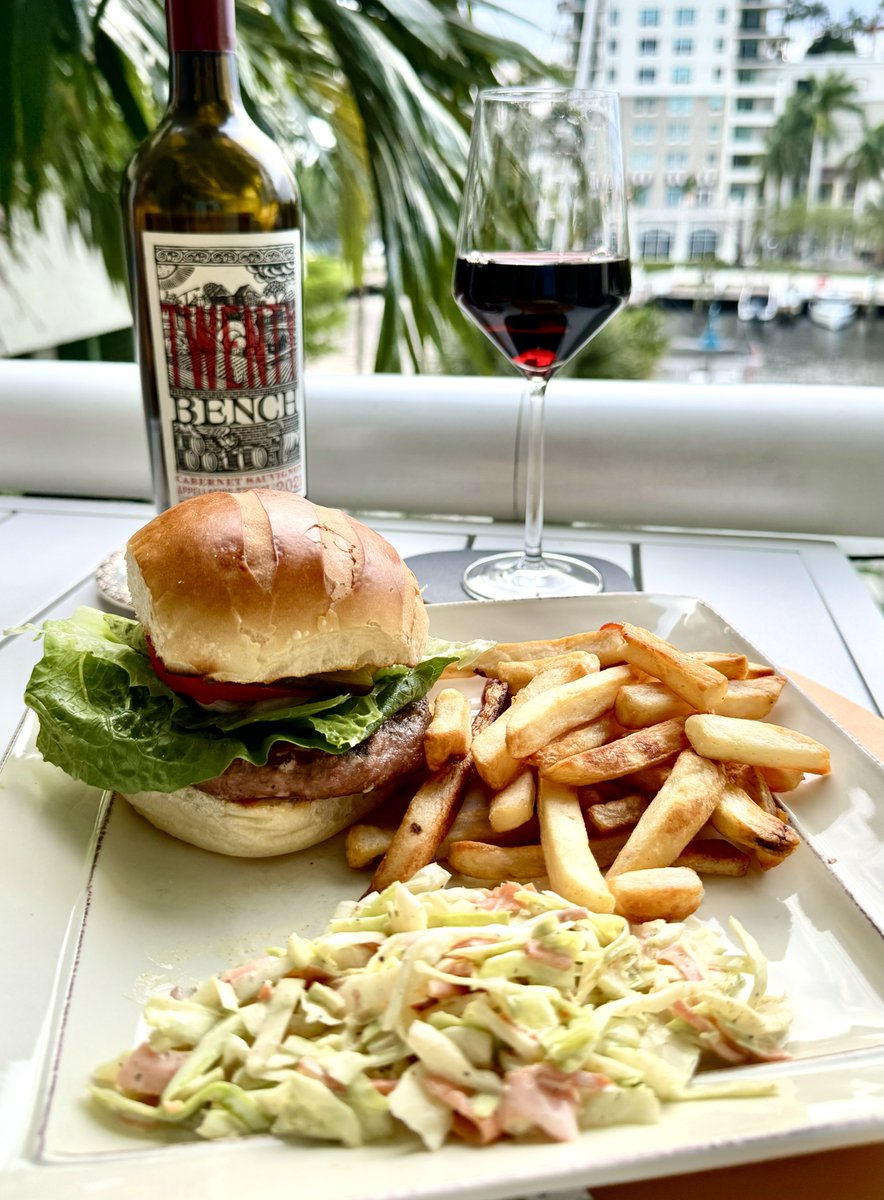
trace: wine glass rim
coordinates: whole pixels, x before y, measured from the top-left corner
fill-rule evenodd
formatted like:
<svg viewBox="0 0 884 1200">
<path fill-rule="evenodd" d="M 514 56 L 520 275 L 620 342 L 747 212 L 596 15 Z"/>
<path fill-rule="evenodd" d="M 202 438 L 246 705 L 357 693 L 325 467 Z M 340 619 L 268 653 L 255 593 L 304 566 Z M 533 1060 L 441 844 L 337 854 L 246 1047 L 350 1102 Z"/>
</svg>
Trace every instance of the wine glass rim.
<svg viewBox="0 0 884 1200">
<path fill-rule="evenodd" d="M 559 97 L 570 96 L 594 96 L 619 98 L 619 92 L 612 89 L 572 87 L 565 85 L 553 85 L 549 86 L 505 86 L 483 89 L 478 94 L 478 98 L 502 99 L 509 98 L 519 99 Z"/>
</svg>

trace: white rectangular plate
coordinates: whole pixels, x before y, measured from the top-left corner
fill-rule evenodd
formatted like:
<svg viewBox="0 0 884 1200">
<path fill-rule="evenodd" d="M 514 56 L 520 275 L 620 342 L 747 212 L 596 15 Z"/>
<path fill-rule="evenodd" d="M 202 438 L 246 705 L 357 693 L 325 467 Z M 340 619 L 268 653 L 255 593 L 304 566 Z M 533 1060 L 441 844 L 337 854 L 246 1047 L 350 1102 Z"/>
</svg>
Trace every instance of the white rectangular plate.
<svg viewBox="0 0 884 1200">
<path fill-rule="evenodd" d="M 781 1088 L 775 1097 L 669 1105 L 659 1125 L 595 1130 L 568 1145 L 502 1143 L 480 1151 L 455 1143 L 432 1155 L 408 1139 L 354 1150 L 258 1138 L 218 1144 L 161 1141 L 102 1121 L 84 1102 L 84 1085 L 93 1067 L 132 1043 L 141 1004 L 150 990 L 189 983 L 283 941 L 290 930 L 316 934 L 340 899 L 359 896 L 368 876 L 347 871 L 340 838 L 302 853 L 269 860 L 232 860 L 184 845 L 153 829 L 121 802 L 107 805 L 35 758 L 28 731 L 22 734 L 0 777 L 1 837 L 43 843 L 52 862 L 58 838 L 77 845 L 72 861 L 34 886 L 34 870 L 26 852 L 10 880 L 6 911 L 30 888 L 30 930 L 44 928 L 50 945 L 59 913 L 73 911 L 52 1000 L 28 987 L 27 962 L 12 971 L 22 981 L 15 1001 L 24 1027 L 46 1012 L 37 1052 L 28 1062 L 8 1062 L 0 1089 L 0 1116 L 8 1114 L 4 1195 L 59 1200 L 90 1193 L 100 1177 L 102 1195 L 155 1199 L 159 1195 L 208 1197 L 223 1179 L 225 1194 L 322 1196 L 324 1200 L 366 1200 L 506 1197 L 697 1170 L 871 1141 L 884 1135 L 884 803 L 884 769 L 795 687 L 787 688 L 774 717 L 826 743 L 832 751 L 832 776 L 807 782 L 788 800 L 804 843 L 776 870 L 740 880 L 709 879 L 700 915 L 723 924 L 732 912 L 756 936 L 770 963 L 771 987 L 789 993 L 795 1013 L 791 1064 L 740 1068 L 739 1073 L 776 1075 Z M 741 650 L 757 661 L 764 657 L 709 607 L 691 598 L 624 593 L 573 600 L 443 605 L 431 609 L 433 634 L 454 639 L 487 637 L 502 641 L 559 636 L 619 619 L 649 627 L 685 649 Z M 10 928 L 0 949 L 8 975 L 22 955 Z M 92 842 L 83 842 L 86 817 L 98 814 Z"/>
</svg>

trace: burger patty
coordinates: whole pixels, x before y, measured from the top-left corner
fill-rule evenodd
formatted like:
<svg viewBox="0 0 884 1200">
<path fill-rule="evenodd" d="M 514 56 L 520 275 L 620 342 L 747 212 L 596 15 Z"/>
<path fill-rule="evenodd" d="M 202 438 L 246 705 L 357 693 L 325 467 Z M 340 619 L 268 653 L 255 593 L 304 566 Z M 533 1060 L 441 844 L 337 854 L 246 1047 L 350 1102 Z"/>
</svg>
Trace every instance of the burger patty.
<svg viewBox="0 0 884 1200">
<path fill-rule="evenodd" d="M 423 736 L 431 716 L 428 701 L 423 699 L 402 709 L 382 724 L 373 735 L 349 751 L 337 756 L 316 750 L 306 750 L 281 741 L 273 746 L 266 765 L 259 766 L 237 758 L 222 775 L 196 785 L 203 791 L 222 799 L 237 801 L 267 798 L 314 800 L 368 791 L 414 770 L 424 761 Z"/>
</svg>

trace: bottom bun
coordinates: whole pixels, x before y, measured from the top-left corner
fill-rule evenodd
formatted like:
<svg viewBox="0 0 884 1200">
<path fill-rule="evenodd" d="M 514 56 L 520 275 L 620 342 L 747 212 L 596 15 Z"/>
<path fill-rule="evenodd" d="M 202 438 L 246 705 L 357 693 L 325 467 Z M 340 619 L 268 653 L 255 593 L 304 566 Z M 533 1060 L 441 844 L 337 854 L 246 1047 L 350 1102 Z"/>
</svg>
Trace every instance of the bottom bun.
<svg viewBox="0 0 884 1200">
<path fill-rule="evenodd" d="M 289 853 L 315 845 L 350 825 L 384 801 L 394 789 L 394 784 L 366 792 L 318 800 L 283 800 L 269 799 L 239 802 L 219 798 L 190 785 L 172 793 L 146 791 L 122 797 L 155 826 L 179 839 L 204 849 L 237 857 L 268 857 Z"/>
</svg>

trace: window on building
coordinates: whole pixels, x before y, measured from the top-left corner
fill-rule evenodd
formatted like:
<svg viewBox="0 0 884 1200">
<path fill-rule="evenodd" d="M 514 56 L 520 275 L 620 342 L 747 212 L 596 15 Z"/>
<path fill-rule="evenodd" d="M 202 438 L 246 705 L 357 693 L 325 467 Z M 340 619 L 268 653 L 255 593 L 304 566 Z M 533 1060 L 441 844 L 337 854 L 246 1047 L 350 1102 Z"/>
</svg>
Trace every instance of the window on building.
<svg viewBox="0 0 884 1200">
<path fill-rule="evenodd" d="M 649 205 L 650 191 L 650 187 L 641 185 L 633 188 L 629 196 L 630 204 L 634 207 L 645 207 Z"/>
<path fill-rule="evenodd" d="M 741 112 L 752 112 L 755 108 L 755 103 L 754 99 L 745 97 L 738 97 L 736 100 L 736 111 Z"/>
<path fill-rule="evenodd" d="M 637 144 L 646 144 L 653 143 L 656 139 L 656 125 L 650 122 L 643 121 L 634 123 L 633 128 L 633 142 Z"/>
<path fill-rule="evenodd" d="M 607 72 L 607 82 L 611 84 L 616 83 L 617 77 L 617 72 L 615 68 L 609 68 Z"/>
<path fill-rule="evenodd" d="M 726 24 L 728 20 L 728 8 L 718 7 L 716 17 L 718 24 Z"/>
<path fill-rule="evenodd" d="M 818 190 L 817 197 L 818 203 L 825 205 L 831 205 L 833 197 L 833 186 L 831 182 L 820 183 Z"/>
<path fill-rule="evenodd" d="M 758 77 L 758 71 L 750 69 L 737 69 L 737 83 L 745 85 L 756 84 Z"/>
<path fill-rule="evenodd" d="M 687 151 L 669 151 L 665 157 L 665 165 L 668 170 L 679 170 L 687 167 L 689 157 Z"/>
<path fill-rule="evenodd" d="M 643 232 L 640 239 L 640 254 L 642 259 L 649 260 L 668 260 L 670 255 L 671 235 L 667 230 L 654 229 Z"/>
<path fill-rule="evenodd" d="M 677 207 L 681 202 L 683 194 L 683 189 L 678 186 L 667 186 L 665 193 L 664 202 L 667 207 Z"/>
<path fill-rule="evenodd" d="M 681 8 L 676 8 L 674 16 L 676 26 L 689 26 L 695 24 L 696 12 L 694 8 L 683 7 Z"/>
<path fill-rule="evenodd" d="M 616 27 L 619 23 L 619 9 L 613 8 L 608 11 L 608 24 L 613 27 Z"/>
<path fill-rule="evenodd" d="M 724 38 L 716 38 L 714 42 L 714 48 L 715 52 L 720 53 L 724 52 L 726 46 L 726 42 Z"/>
<path fill-rule="evenodd" d="M 658 43 L 656 39 L 640 39 L 638 43 L 638 51 L 639 55 L 653 55 L 657 53 Z"/>
<path fill-rule="evenodd" d="M 713 80 L 717 82 L 722 79 L 722 69 L 719 67 L 714 67 L 712 74 Z"/>
<path fill-rule="evenodd" d="M 696 206 L 700 208 L 711 207 L 713 200 L 713 191 L 709 188 L 700 188 L 696 190 L 695 201 Z"/>
<path fill-rule="evenodd" d="M 655 163 L 655 156 L 653 152 L 645 150 L 634 150 L 629 153 L 628 166 L 631 171 L 640 172 L 653 170 Z"/>
<path fill-rule="evenodd" d="M 707 166 L 713 166 L 717 164 L 718 160 L 718 153 L 714 151 L 709 151 L 705 157 L 705 161 Z"/>
<path fill-rule="evenodd" d="M 713 122 L 708 125 L 707 135 L 709 140 L 714 142 L 719 140 L 721 135 L 721 127 L 719 123 Z"/>
<path fill-rule="evenodd" d="M 724 98 L 721 96 L 711 96 L 708 102 L 710 112 L 719 112 L 723 110 L 724 104 Z"/>
<path fill-rule="evenodd" d="M 617 40 L 612 38 L 608 40 L 607 47 L 609 54 L 616 54 L 618 45 Z"/>
<path fill-rule="evenodd" d="M 746 186 L 734 184 L 729 188 L 729 200 L 733 203 L 743 204 L 746 200 L 747 190 Z"/>
<path fill-rule="evenodd" d="M 660 23 L 660 10 L 656 8 L 644 8 L 639 11 L 639 26 L 646 27 L 657 27 Z"/>
<path fill-rule="evenodd" d="M 672 83 L 676 85 L 683 84 L 690 84 L 692 77 L 692 72 L 690 68 L 686 67 L 675 67 L 672 71 Z"/>
<path fill-rule="evenodd" d="M 673 47 L 674 54 L 679 56 L 692 54 L 694 47 L 693 39 L 689 38 L 678 38 L 674 40 Z"/>
<path fill-rule="evenodd" d="M 743 40 L 739 42 L 738 53 L 738 59 L 741 61 L 756 60 L 760 57 L 758 40 Z"/>
<path fill-rule="evenodd" d="M 689 244 L 689 259 L 698 260 L 714 258 L 717 250 L 718 236 L 716 231 L 708 229 L 699 229 L 691 233 Z"/>
<path fill-rule="evenodd" d="M 755 10 L 745 9 L 741 12 L 741 16 L 739 28 L 742 30 L 753 31 L 759 31 L 763 29 L 762 18 L 762 12 L 757 9 Z"/>
<path fill-rule="evenodd" d="M 751 155 L 737 154 L 732 156 L 731 164 L 733 169 L 744 169 L 752 167 L 755 161 Z"/>
<path fill-rule="evenodd" d="M 667 124 L 666 135 L 668 143 L 687 143 L 691 141 L 690 126 L 689 122 L 670 122 Z"/>
<path fill-rule="evenodd" d="M 690 115 L 693 110 L 693 97 L 678 96 L 669 98 L 667 105 L 667 111 L 669 115 Z"/>
<path fill-rule="evenodd" d="M 735 126 L 732 131 L 732 140 L 740 142 L 752 141 L 756 131 L 752 127 L 740 126 Z"/>
<path fill-rule="evenodd" d="M 637 115 L 655 115 L 657 111 L 657 100 L 653 97 L 637 97 L 633 103 L 633 112 Z"/>
<path fill-rule="evenodd" d="M 655 68 L 644 67 L 637 70 L 637 82 L 640 84 L 647 84 L 654 83 L 656 79 L 656 72 Z"/>
</svg>

